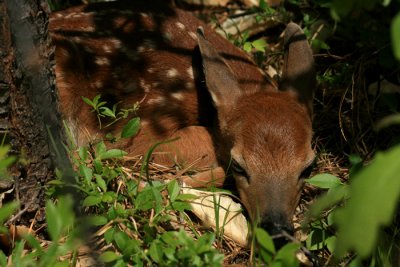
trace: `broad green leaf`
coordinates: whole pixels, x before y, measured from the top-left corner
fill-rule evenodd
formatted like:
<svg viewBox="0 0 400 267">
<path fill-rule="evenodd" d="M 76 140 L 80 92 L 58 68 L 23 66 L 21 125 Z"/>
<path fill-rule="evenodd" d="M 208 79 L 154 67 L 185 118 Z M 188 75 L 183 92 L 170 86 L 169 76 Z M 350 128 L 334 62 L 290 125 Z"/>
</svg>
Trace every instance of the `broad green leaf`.
<svg viewBox="0 0 400 267">
<path fill-rule="evenodd" d="M 5 266 L 9 265 L 7 263 L 7 257 L 4 253 L 3 250 L 0 250 L 0 266 Z"/>
<path fill-rule="evenodd" d="M 258 51 L 263 52 L 265 52 L 265 50 L 267 46 L 267 44 L 265 40 L 263 39 L 260 39 L 256 40 L 252 42 L 252 46 Z"/>
<path fill-rule="evenodd" d="M 279 266 L 286 267 L 296 267 L 300 266 L 300 263 L 295 256 L 300 247 L 300 244 L 294 243 L 288 243 L 278 251 L 277 255 L 275 256 L 273 265 L 271 266 L 275 266 L 277 263 L 281 265 Z"/>
<path fill-rule="evenodd" d="M 119 257 L 115 252 L 109 251 L 105 251 L 107 252 L 103 252 L 100 256 L 100 260 L 105 263 L 109 263 L 114 261 L 118 259 Z"/>
<path fill-rule="evenodd" d="M 85 198 L 82 204 L 85 208 L 86 207 L 94 206 L 100 203 L 102 198 L 101 196 L 89 196 Z"/>
<path fill-rule="evenodd" d="M 161 261 L 163 257 L 163 248 L 161 244 L 155 240 L 155 241 L 151 243 L 149 250 L 149 254 L 152 259 L 157 263 L 161 263 Z"/>
<path fill-rule="evenodd" d="M 103 141 L 102 141 L 98 143 L 97 143 L 95 147 L 96 157 L 97 158 L 102 154 L 106 152 L 106 147 Z"/>
<path fill-rule="evenodd" d="M 176 198 L 179 194 L 180 190 L 180 188 L 176 180 L 172 180 L 168 185 L 168 189 L 169 197 L 171 202 L 174 202 Z"/>
<path fill-rule="evenodd" d="M 92 216 L 88 218 L 90 224 L 94 226 L 101 226 L 107 224 L 108 222 L 107 218 L 103 216 L 97 215 L 96 216 Z"/>
<path fill-rule="evenodd" d="M 393 47 L 394 54 L 398 61 L 399 59 L 400 61 L 400 13 L 398 13 L 394 18 L 392 21 L 391 30 L 392 47 Z"/>
<path fill-rule="evenodd" d="M 99 155 L 99 159 L 103 160 L 108 159 L 112 159 L 121 158 L 126 155 L 127 155 L 127 152 L 124 151 L 119 149 L 111 149 L 107 151 L 106 151 Z"/>
<path fill-rule="evenodd" d="M 0 171 L 2 171 L 6 169 L 14 162 L 15 162 L 16 158 L 15 156 L 9 156 L 5 158 L 0 160 Z"/>
<path fill-rule="evenodd" d="M 360 257 L 364 258 L 370 255 L 376 244 L 379 231 L 383 226 L 388 225 L 391 221 L 400 196 L 400 181 L 399 177 L 400 171 L 400 165 L 399 161 L 400 155 L 400 147 L 399 145 L 385 152 L 377 153 L 372 163 L 357 173 L 352 180 L 350 187 L 350 198 L 344 207 L 336 210 L 334 216 L 334 220 L 338 229 L 336 248 L 337 256 L 339 257 L 349 250 L 354 250 Z"/>
<path fill-rule="evenodd" d="M 80 173 L 84 178 L 86 182 L 86 183 L 90 183 L 92 179 L 93 175 L 93 173 L 92 169 L 89 168 L 85 165 L 81 164 L 80 166 L 79 164 L 79 171 Z"/>
<path fill-rule="evenodd" d="M 129 240 L 129 236 L 125 233 L 120 231 L 116 231 L 114 234 L 114 239 L 119 249 L 122 251 L 126 248 L 127 245 Z"/>
<path fill-rule="evenodd" d="M 243 46 L 243 50 L 249 53 L 250 51 L 251 53 L 252 46 L 250 42 L 245 42 Z"/>
<path fill-rule="evenodd" d="M 133 118 L 126 124 L 121 133 L 121 138 L 129 138 L 136 135 L 138 132 L 140 128 L 140 119 L 138 118 Z"/>
<path fill-rule="evenodd" d="M 106 192 L 107 190 L 107 186 L 104 180 L 101 175 L 97 174 L 94 175 L 94 176 L 96 180 L 97 185 L 100 187 L 103 192 Z"/>
<path fill-rule="evenodd" d="M 343 185 L 343 186 L 332 188 L 325 194 L 323 195 L 319 198 L 317 200 L 310 208 L 308 216 L 315 217 L 319 216 L 323 210 L 324 210 L 331 207 L 336 204 L 348 198 L 349 194 L 349 189 L 347 185 Z"/>
<path fill-rule="evenodd" d="M 0 224 L 3 224 L 4 221 L 9 218 L 14 211 L 19 207 L 19 203 L 16 201 L 11 202 L 7 203 L 0 208 Z"/>
<path fill-rule="evenodd" d="M 45 207 L 46 212 L 47 230 L 48 231 L 50 236 L 53 241 L 57 241 L 61 234 L 62 223 L 61 219 L 58 215 L 57 209 L 56 208 L 54 204 L 49 199 L 46 204 L 46 209 Z"/>
<path fill-rule="evenodd" d="M 78 152 L 80 159 L 84 161 L 86 160 L 88 155 L 88 151 L 87 147 L 83 146 L 84 147 L 80 147 Z"/>
<path fill-rule="evenodd" d="M 311 178 L 305 181 L 310 184 L 318 187 L 323 189 L 327 189 L 334 188 L 338 186 L 342 185 L 340 179 L 333 175 L 326 173 L 322 174 L 318 174 Z"/>
<path fill-rule="evenodd" d="M 275 247 L 273 241 L 271 237 L 266 231 L 261 228 L 256 228 L 255 231 L 255 236 L 258 244 L 269 253 L 272 255 L 275 253 Z"/>
</svg>

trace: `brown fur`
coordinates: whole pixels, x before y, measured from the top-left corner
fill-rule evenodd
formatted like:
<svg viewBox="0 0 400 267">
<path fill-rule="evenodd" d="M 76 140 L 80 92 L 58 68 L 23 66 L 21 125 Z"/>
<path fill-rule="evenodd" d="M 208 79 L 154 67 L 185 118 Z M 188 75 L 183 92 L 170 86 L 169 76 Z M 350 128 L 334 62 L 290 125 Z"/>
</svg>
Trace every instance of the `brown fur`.
<svg viewBox="0 0 400 267">
<path fill-rule="evenodd" d="M 56 71 L 60 100 L 60 110 L 74 132 L 78 144 L 85 144 L 105 135 L 109 130 L 115 134 L 119 132 L 125 123 L 116 124 L 110 129 L 99 130 L 96 118 L 88 106 L 81 101 L 81 95 L 92 99 L 100 92 L 109 103 L 121 102 L 120 107 L 129 107 L 138 101 L 141 105 L 137 115 L 143 120 L 139 135 L 118 145 L 131 154 L 142 154 L 157 141 L 180 137 L 177 141 L 162 145 L 154 157 L 155 161 L 168 165 L 179 164 L 185 166 L 192 164 L 197 168 L 210 168 L 216 171 L 210 176 L 208 172 L 197 175 L 200 180 L 186 180 L 191 186 L 207 185 L 211 180 L 217 178 L 217 186 L 222 184 L 225 170 L 232 158 L 239 167 L 233 172 L 241 199 L 253 219 L 260 217 L 262 226 L 274 232 L 291 228 L 290 220 L 298 201 L 301 187 L 300 173 L 310 164 L 314 156 L 311 146 L 312 130 L 311 126 L 312 100 L 315 78 L 312 55 L 301 30 L 296 24 L 289 24 L 285 40 L 286 46 L 285 72 L 281 91 L 276 91 L 277 85 L 263 74 L 248 57 L 245 53 L 214 32 L 210 28 L 187 12 L 173 8 L 161 1 L 148 6 L 145 1 L 92 4 L 54 13 L 51 18 L 50 29 L 56 48 Z M 195 30 L 200 26 L 204 29 L 204 34 Z"/>
</svg>

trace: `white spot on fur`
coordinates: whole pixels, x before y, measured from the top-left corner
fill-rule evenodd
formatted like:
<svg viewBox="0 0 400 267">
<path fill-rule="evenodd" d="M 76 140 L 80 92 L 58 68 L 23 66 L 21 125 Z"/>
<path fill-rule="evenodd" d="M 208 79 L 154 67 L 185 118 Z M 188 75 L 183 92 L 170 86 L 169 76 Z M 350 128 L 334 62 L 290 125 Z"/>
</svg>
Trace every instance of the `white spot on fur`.
<svg viewBox="0 0 400 267">
<path fill-rule="evenodd" d="M 197 41 L 197 35 L 193 32 L 188 32 L 189 36 L 193 39 Z"/>
<path fill-rule="evenodd" d="M 177 28 L 182 29 L 180 30 L 184 30 L 186 28 L 185 25 L 180 22 L 176 22 L 175 24 Z"/>
<path fill-rule="evenodd" d="M 96 64 L 100 66 L 109 65 L 110 65 L 110 63 L 108 59 L 104 57 L 97 57 L 95 61 Z"/>
<path fill-rule="evenodd" d="M 144 79 L 140 79 L 140 85 L 143 89 L 145 92 L 146 93 L 148 93 L 150 90 L 150 86 L 146 83 Z"/>
<path fill-rule="evenodd" d="M 144 18 L 147 18 L 148 16 L 148 14 L 141 12 L 140 15 L 141 16 Z"/>
<path fill-rule="evenodd" d="M 182 99 L 183 101 L 184 97 L 183 93 L 179 92 L 174 92 L 176 93 L 172 93 L 171 96 L 176 99 L 181 101 Z"/>
<path fill-rule="evenodd" d="M 194 79 L 194 74 L 193 69 L 194 68 L 190 67 L 186 70 L 187 72 L 187 73 L 189 76 L 189 78 Z"/>
<path fill-rule="evenodd" d="M 193 89 L 194 87 L 194 83 L 192 82 L 186 82 L 185 86 L 187 90 L 188 89 Z"/>
<path fill-rule="evenodd" d="M 114 45 L 114 47 L 117 49 L 121 47 L 121 41 L 117 39 L 113 39 L 109 41 Z"/>
<path fill-rule="evenodd" d="M 76 36 L 72 38 L 74 42 L 79 43 L 83 40 L 79 37 Z"/>
<path fill-rule="evenodd" d="M 139 46 L 137 49 L 138 52 L 141 53 L 145 51 L 146 50 L 144 46 Z"/>
<path fill-rule="evenodd" d="M 103 86 L 103 82 L 101 80 L 97 80 L 94 84 L 95 87 L 97 88 L 101 88 Z"/>
<path fill-rule="evenodd" d="M 149 68 L 147 69 L 148 73 L 154 73 L 154 68 Z"/>
<path fill-rule="evenodd" d="M 112 51 L 112 49 L 109 45 L 105 44 L 107 45 L 103 45 L 103 47 L 102 47 L 105 53 L 111 53 Z"/>
<path fill-rule="evenodd" d="M 177 76 L 178 75 L 178 71 L 174 68 L 172 68 L 168 70 L 167 73 L 167 77 L 172 78 Z"/>
<path fill-rule="evenodd" d="M 92 26 L 89 26 L 85 27 L 81 27 L 81 30 L 84 31 L 88 32 L 92 32 L 96 29 Z"/>
<path fill-rule="evenodd" d="M 149 99 L 147 103 L 150 104 L 164 104 L 165 100 L 166 99 L 162 96 L 158 96 L 152 99 Z"/>
</svg>

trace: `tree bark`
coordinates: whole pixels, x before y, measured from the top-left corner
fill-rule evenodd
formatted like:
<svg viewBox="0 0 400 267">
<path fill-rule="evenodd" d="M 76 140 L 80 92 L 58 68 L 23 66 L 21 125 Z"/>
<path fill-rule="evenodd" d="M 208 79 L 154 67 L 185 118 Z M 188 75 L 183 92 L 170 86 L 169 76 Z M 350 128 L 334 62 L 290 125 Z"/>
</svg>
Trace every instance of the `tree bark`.
<svg viewBox="0 0 400 267">
<path fill-rule="evenodd" d="M 53 176 L 55 166 L 62 171 L 66 179 L 72 182 L 71 168 L 67 153 L 63 145 L 64 138 L 58 109 L 54 75 L 53 50 L 47 29 L 49 11 L 46 0 L 0 0 L 0 21 L 1 25 L 0 34 L 0 88 L 6 92 L 0 95 L 0 104 L 4 94 L 7 104 L 4 109 L 8 114 L 8 120 L 7 124 L 14 153 L 19 154 L 25 163 L 18 163 L 11 170 L 14 181 L 14 198 L 21 202 L 21 210 L 25 211 L 22 220 L 30 220 L 36 213 L 36 219 L 39 223 L 44 217 L 42 212 L 37 213 L 44 205 L 44 186 Z M 3 109 L 0 109 L 0 126 Z"/>
</svg>

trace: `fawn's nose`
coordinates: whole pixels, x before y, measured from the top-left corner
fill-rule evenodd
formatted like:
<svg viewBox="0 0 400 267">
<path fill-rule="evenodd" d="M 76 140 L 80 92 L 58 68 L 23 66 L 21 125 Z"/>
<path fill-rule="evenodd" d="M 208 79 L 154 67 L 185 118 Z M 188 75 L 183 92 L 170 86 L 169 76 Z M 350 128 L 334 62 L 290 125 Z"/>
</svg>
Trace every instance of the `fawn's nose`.
<svg viewBox="0 0 400 267">
<path fill-rule="evenodd" d="M 293 226 L 291 222 L 286 216 L 279 214 L 273 214 L 267 216 L 261 220 L 260 226 L 269 233 L 269 234 L 273 239 L 276 249 L 279 249 L 285 245 L 289 241 L 288 237 L 292 236 L 294 232 L 294 230 Z"/>
</svg>

